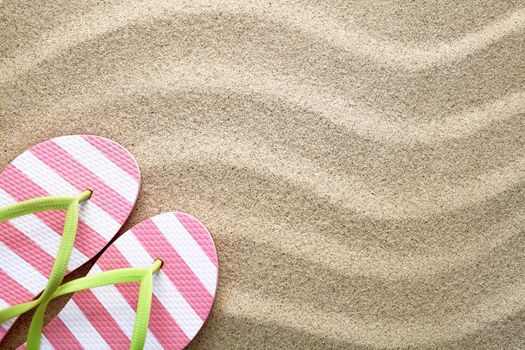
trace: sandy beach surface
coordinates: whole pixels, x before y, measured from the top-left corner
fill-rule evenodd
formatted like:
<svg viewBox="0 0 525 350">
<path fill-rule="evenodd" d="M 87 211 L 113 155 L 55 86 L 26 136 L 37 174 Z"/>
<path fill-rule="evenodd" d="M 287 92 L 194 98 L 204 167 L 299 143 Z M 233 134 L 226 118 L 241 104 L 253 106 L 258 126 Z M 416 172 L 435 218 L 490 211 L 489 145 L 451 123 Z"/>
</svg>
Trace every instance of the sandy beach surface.
<svg viewBox="0 0 525 350">
<path fill-rule="evenodd" d="M 4 0 L 0 2 L 0 168 L 34 143 L 63 134 L 94 134 L 111 138 L 128 148 L 138 160 L 144 178 L 139 201 L 126 228 L 160 212 L 174 210 L 190 213 L 203 221 L 214 236 L 221 264 L 218 297 L 211 316 L 189 349 L 525 349 L 525 2 L 519 1 L 427 0 L 423 1 L 257 0 L 26 1 Z M 18 346 L 28 325 L 20 321 L 1 348 Z M 61 309 L 56 302 L 51 312 Z"/>
</svg>

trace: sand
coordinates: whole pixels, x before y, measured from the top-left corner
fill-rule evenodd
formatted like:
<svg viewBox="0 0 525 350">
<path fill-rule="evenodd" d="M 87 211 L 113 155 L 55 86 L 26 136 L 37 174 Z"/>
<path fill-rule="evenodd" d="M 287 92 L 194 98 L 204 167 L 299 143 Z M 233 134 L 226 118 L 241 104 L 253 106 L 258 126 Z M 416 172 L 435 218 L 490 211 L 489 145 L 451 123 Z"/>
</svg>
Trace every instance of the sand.
<svg viewBox="0 0 525 350">
<path fill-rule="evenodd" d="M 30 145 L 54 136 L 83 133 L 105 136 L 123 144 L 137 157 L 144 178 L 137 207 L 125 228 L 167 210 L 185 211 L 201 219 L 214 235 L 221 264 L 218 298 L 210 318 L 189 349 L 525 349 L 525 89 L 525 10 L 523 1 L 362 1 L 322 0 L 318 1 L 172 0 L 54 2 L 5 0 L 0 3 L 0 163 L 2 167 Z M 2 348 L 11 348 L 24 336 L 25 325 L 21 321 Z"/>
</svg>

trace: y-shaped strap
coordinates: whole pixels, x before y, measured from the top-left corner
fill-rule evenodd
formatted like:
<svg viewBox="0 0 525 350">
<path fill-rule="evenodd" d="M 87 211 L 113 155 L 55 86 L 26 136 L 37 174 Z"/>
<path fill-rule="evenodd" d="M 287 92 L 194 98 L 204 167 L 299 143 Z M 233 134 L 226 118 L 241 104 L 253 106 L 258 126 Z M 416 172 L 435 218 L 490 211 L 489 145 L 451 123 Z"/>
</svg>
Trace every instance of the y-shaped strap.
<svg viewBox="0 0 525 350">
<path fill-rule="evenodd" d="M 5 208 L 0 208 L 0 222 L 10 220 L 22 216 L 43 211 L 58 210 L 66 209 L 66 213 L 61 242 L 47 284 L 42 294 L 35 300 L 25 303 L 12 306 L 0 311 L 0 324 L 27 311 L 35 307 L 48 298 L 54 293 L 61 284 L 69 262 L 75 239 L 78 225 L 79 203 L 88 199 L 91 195 L 91 191 L 87 190 L 76 197 L 62 196 L 51 196 L 34 199 L 12 205 Z"/>
<path fill-rule="evenodd" d="M 140 282 L 140 287 L 135 320 L 130 349 L 135 350 L 143 349 L 145 343 L 150 315 L 152 296 L 152 275 L 161 268 L 163 264 L 161 260 L 156 260 L 150 269 L 140 268 L 126 268 L 113 270 L 104 272 L 74 280 L 59 287 L 48 300 L 46 300 L 39 305 L 33 317 L 29 332 L 26 348 L 28 350 L 38 350 L 40 345 L 41 333 L 45 311 L 48 304 L 52 299 L 65 295 L 88 289 L 121 283 Z"/>
</svg>

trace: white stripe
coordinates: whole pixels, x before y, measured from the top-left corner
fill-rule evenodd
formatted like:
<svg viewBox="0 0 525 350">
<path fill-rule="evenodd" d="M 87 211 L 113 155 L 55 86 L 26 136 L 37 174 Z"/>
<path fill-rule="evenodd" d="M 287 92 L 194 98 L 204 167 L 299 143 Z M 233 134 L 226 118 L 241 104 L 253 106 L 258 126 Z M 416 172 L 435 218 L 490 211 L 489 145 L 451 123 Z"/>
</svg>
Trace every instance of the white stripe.
<svg viewBox="0 0 525 350">
<path fill-rule="evenodd" d="M 78 195 L 80 191 L 85 189 L 77 189 L 66 181 L 51 168 L 31 153 L 31 152 L 27 151 L 16 158 L 12 163 L 15 167 L 31 179 L 36 184 L 52 195 L 67 195 L 71 196 Z M 122 226 L 114 220 L 110 215 L 99 207 L 93 202 L 89 200 L 81 204 L 80 219 L 105 239 L 109 241 L 119 229 Z"/>
<path fill-rule="evenodd" d="M 217 281 L 217 268 L 212 262 L 207 255 L 184 227 L 173 213 L 166 213 L 151 218 L 154 223 L 167 239 L 173 247 L 199 279 L 210 293 L 210 295 L 214 295 Z"/>
<path fill-rule="evenodd" d="M 118 325 L 126 336 L 131 340 L 136 313 L 134 309 L 129 305 L 127 301 L 116 287 L 115 285 L 109 285 L 103 287 L 91 289 L 91 291 L 108 312 Z M 158 344 L 157 348 L 161 348 L 160 344 L 153 334 L 152 335 L 149 329 L 147 331 L 147 338 L 151 340 L 152 344 Z M 97 274 L 103 271 L 97 264 L 90 271 L 89 275 Z"/>
<path fill-rule="evenodd" d="M 49 342 L 49 341 L 46 337 L 42 335 L 41 342 L 41 349 L 53 350 L 54 348 Z M 7 331 L 12 325 L 16 320 L 18 318 L 14 318 L 5 322 L 0 325 L 3 329 Z M 6 301 L 0 298 L 0 310 L 4 309 L 10 306 Z M 1 249 L 1 242 L 0 244 L 0 251 Z"/>
<path fill-rule="evenodd" d="M 10 319 L 0 325 L 3 329 L 7 331 L 9 329 L 16 319 Z M 4 309 L 10 306 L 6 301 L 0 298 L 0 310 Z"/>
<path fill-rule="evenodd" d="M 54 348 L 46 337 L 42 335 L 41 342 L 41 349 L 53 350 Z M 15 318 L 8 320 L 0 325 L 4 330 L 8 331 L 9 329 L 16 320 L 18 318 Z M 0 298 L 0 310 L 4 309 L 10 306 L 6 301 Z"/>
<path fill-rule="evenodd" d="M 13 219 L 9 221 L 12 225 L 30 239 L 44 251 L 52 257 L 56 257 L 56 254 L 61 241 L 61 234 L 53 230 L 34 214 L 25 215 L 25 216 Z M 74 269 L 78 267 L 82 264 L 87 261 L 87 257 L 75 248 L 73 248 L 69 265 L 69 269 Z M 18 202 L 0 187 L 0 207 L 4 207 Z"/>
<path fill-rule="evenodd" d="M 84 349 L 95 349 L 99 350 L 106 349 L 110 350 L 109 346 L 76 304 L 74 300 L 70 300 L 66 305 L 62 311 L 68 316 L 66 321 L 60 314 L 59 317 Z"/>
<path fill-rule="evenodd" d="M 29 263 L 22 259 L 10 249 L 1 242 L 0 243 L 0 256 L 2 259 L 1 269 L 5 272 L 19 283 L 23 287 L 34 295 L 35 295 L 43 290 L 47 283 L 47 278 L 35 269 Z"/>
<path fill-rule="evenodd" d="M 10 306 L 6 301 L 0 298 L 0 310 L 4 309 Z"/>
<path fill-rule="evenodd" d="M 54 350 L 54 348 L 48 339 L 47 339 L 42 333 L 41 338 L 40 350 Z"/>
<path fill-rule="evenodd" d="M 6 331 L 10 330 L 9 329 L 15 321 L 17 319 L 15 318 L 13 319 L 11 319 L 1 324 L 0 327 L 1 327 Z M 4 306 L 3 308 L 5 308 Z"/>
<path fill-rule="evenodd" d="M 201 327 L 203 322 L 198 315 L 176 287 L 165 274 L 162 269 L 154 275 L 154 281 L 153 290 L 154 294 L 167 310 L 189 339 L 192 339 Z M 153 262 L 153 258 L 148 253 L 136 238 L 132 231 L 129 231 L 116 240 L 114 244 L 131 266 L 138 267 L 150 267 Z"/>
<path fill-rule="evenodd" d="M 50 343 L 48 339 L 43 335 L 41 337 L 41 345 L 40 349 L 53 350 L 54 348 Z M 2 328 L 7 331 L 15 321 L 16 319 L 17 318 L 13 318 L 1 324 Z M 0 310 L 10 306 L 7 302 L 0 298 Z"/>
<path fill-rule="evenodd" d="M 163 349 L 163 347 L 159 342 L 153 335 L 149 329 L 148 328 L 148 332 L 144 346 L 143 350 L 154 350 Z"/>
<path fill-rule="evenodd" d="M 196 313 L 176 287 L 162 270 L 161 270 L 153 276 L 153 291 L 155 296 L 159 301 L 162 304 L 189 339 L 193 339 L 202 326 L 203 321 Z"/>
<path fill-rule="evenodd" d="M 154 258 L 152 258 L 136 237 L 132 230 L 129 230 L 116 240 L 113 244 L 120 252 L 130 265 L 134 267 L 149 268 L 153 264 Z"/>
<path fill-rule="evenodd" d="M 131 203 L 135 201 L 138 190 L 138 182 L 125 171 L 106 157 L 103 153 L 93 146 L 81 136 L 64 136 L 52 140 L 68 153 L 76 160 L 102 180 L 110 187 Z"/>
</svg>

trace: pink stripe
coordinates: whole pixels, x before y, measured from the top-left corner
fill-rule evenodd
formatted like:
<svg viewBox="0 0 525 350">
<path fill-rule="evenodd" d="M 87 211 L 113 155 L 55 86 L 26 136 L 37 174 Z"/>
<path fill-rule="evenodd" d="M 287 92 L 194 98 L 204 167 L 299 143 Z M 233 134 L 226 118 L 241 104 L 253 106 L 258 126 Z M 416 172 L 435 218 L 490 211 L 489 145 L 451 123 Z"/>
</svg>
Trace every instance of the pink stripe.
<svg viewBox="0 0 525 350">
<path fill-rule="evenodd" d="M 106 271 L 116 269 L 132 267 L 131 265 L 114 245 L 108 248 L 97 262 L 97 264 L 101 270 Z M 120 294 L 122 295 L 132 309 L 135 310 L 138 299 L 138 283 L 127 283 L 125 284 L 119 284 L 115 285 Z M 127 340 L 128 343 L 126 343 L 129 347 L 129 341 Z"/>
<path fill-rule="evenodd" d="M 136 311 L 136 308 L 138 300 L 139 291 L 140 283 L 126 283 L 124 284 L 119 284 L 115 285 L 115 286 L 119 292 L 133 310 Z M 129 349 L 130 341 L 127 337 L 121 340 L 121 345 L 116 348 Z M 127 331 L 132 331 L 131 329 Z M 134 311 L 134 315 L 136 315 L 135 313 Z"/>
<path fill-rule="evenodd" d="M 115 246 L 110 246 L 104 253 L 97 263 L 97 264 L 103 271 L 107 271 L 115 269 L 125 268 L 132 267 L 131 265 L 120 252 Z M 116 287 L 124 298 L 128 303 L 133 310 L 135 311 L 138 297 L 138 283 L 127 283 L 125 284 L 117 284 Z"/>
<path fill-rule="evenodd" d="M 104 271 L 108 271 L 110 270 L 123 268 L 132 267 L 131 265 L 120 252 L 115 245 L 111 245 L 103 254 L 99 259 L 96 264 Z"/>
<path fill-rule="evenodd" d="M 33 300 L 34 296 L 26 289 L 16 281 L 9 276 L 4 270 L 0 269 L 0 281 L 3 281 L 0 284 L 0 294 L 5 302 L 9 305 L 15 305 L 20 303 L 27 302 Z M 0 339 L 1 341 L 7 332 L 4 328 L 0 327 Z M 21 349 L 20 347 L 17 349 Z"/>
<path fill-rule="evenodd" d="M 10 305 L 14 305 L 20 303 L 27 302 L 33 300 L 34 296 L 31 292 L 26 289 L 15 280 L 3 270 L 0 270 L 0 279 L 3 283 L 0 283 L 0 295 L 2 295 L 2 299 L 6 301 Z"/>
<path fill-rule="evenodd" d="M 54 263 L 54 258 L 47 253 L 32 240 L 26 236 L 9 222 L 0 223 L 0 232 L 2 232 L 2 242 L 18 256 L 22 257 L 31 252 L 31 259 L 26 261 L 44 276 L 48 276 Z M 36 262 L 39 262 L 33 266 L 32 264 Z"/>
<path fill-rule="evenodd" d="M 102 138 L 86 135 L 82 137 L 102 153 L 110 160 L 121 168 L 125 171 L 133 178 L 138 182 L 140 181 L 140 176 L 138 166 L 132 155 L 128 151 L 118 144 L 110 140 Z"/>
<path fill-rule="evenodd" d="M 50 342 L 55 349 L 58 350 L 64 349 L 65 350 L 84 350 L 80 343 L 79 343 L 74 335 L 70 331 L 64 323 L 60 318 L 56 317 L 44 328 L 43 332 L 46 337 Z"/>
<path fill-rule="evenodd" d="M 24 174 L 12 165 L 8 165 L 1 175 L 11 179 L 17 179 L 15 183 L 11 181 L 6 181 L 2 184 L 0 178 L 0 186 L 8 193 L 19 202 L 38 197 L 48 196 L 49 194 L 34 183 Z M 103 246 L 107 243 L 105 239 L 80 220 L 79 222 L 75 243 L 75 247 L 86 256 L 91 257 L 98 253 Z M 45 211 L 35 215 L 44 222 L 49 227 L 59 235 L 62 233 L 65 217 L 65 211 Z"/>
<path fill-rule="evenodd" d="M 29 190 L 33 187 L 37 193 L 48 194 L 29 180 L 29 179 L 10 163 L 0 175 L 0 187 L 18 202 L 40 196 Z M 42 272 L 48 267 L 47 258 L 42 260 L 42 254 L 39 253 L 40 249 L 31 249 L 37 245 L 33 243 L 24 247 L 16 246 L 12 240 L 14 238 L 20 242 L 30 240 L 8 223 L 2 224 L 2 233 L 7 232 L 6 237 L 2 237 L 2 241 L 5 241 L 12 250 L 25 261 L 38 271 Z M 3 274 L 0 285 L 0 296 L 9 303 L 13 295 L 16 295 L 18 299 L 11 304 L 25 302 L 34 298 L 34 295 L 21 286 L 12 277 L 7 278 L 6 273 L 2 271 Z M 15 235 L 15 237 L 8 237 L 8 235 Z M 26 187 L 29 183 L 31 187 Z M 45 271 L 43 274 L 48 275 Z M 27 291 L 24 294 L 23 290 Z"/>
<path fill-rule="evenodd" d="M 76 187 L 79 192 L 89 188 L 94 191 L 90 199 L 94 203 L 109 214 L 118 222 L 123 222 L 128 217 L 129 211 L 130 203 L 82 165 L 56 144 L 51 141 L 44 144 L 35 145 L 31 150 L 32 153 L 59 174 L 63 178 L 72 185 Z"/>
<path fill-rule="evenodd" d="M 187 231 L 194 239 L 198 243 L 201 248 L 215 265 L 218 266 L 218 261 L 215 248 L 212 239 L 210 239 L 210 234 L 203 224 L 193 217 L 184 213 L 178 212 L 174 214 Z"/>
<path fill-rule="evenodd" d="M 16 168 L 13 164 L 9 164 L 2 172 L 0 176 L 0 187 L 7 192 L 19 202 L 27 200 L 49 195 L 50 194 L 31 181 L 26 175 Z"/>
<path fill-rule="evenodd" d="M 153 295 L 149 328 L 164 349 L 182 349 L 192 340 L 188 338 L 180 327 L 156 297 Z"/>
<path fill-rule="evenodd" d="M 189 340 L 181 329 L 161 303 L 153 296 L 151 314 L 150 318 L 149 329 L 165 349 L 181 349 L 188 344 Z M 135 310 L 137 302 L 140 288 L 139 283 L 128 283 L 116 285 L 116 287 L 131 307 Z M 114 349 L 128 349 L 130 342 L 126 338 L 125 342 L 120 344 Z"/>
<path fill-rule="evenodd" d="M 129 347 L 130 342 L 128 338 L 116 322 L 94 294 L 90 291 L 85 291 L 74 294 L 73 299 L 83 313 L 104 339 L 113 349 L 123 349 Z M 112 246 L 102 255 L 97 264 L 100 268 L 105 271 L 118 268 L 130 267 L 126 260 L 120 254 L 117 249 Z M 123 294 L 130 306 L 134 309 L 137 302 L 138 292 L 135 295 Z M 47 327 L 44 333 L 51 338 L 61 337 L 59 334 L 51 334 L 48 330 L 56 331 L 54 323 L 57 319 L 54 320 L 52 326 Z M 68 349 L 67 342 L 60 341 L 57 345 L 53 344 L 57 349 Z M 124 285 L 116 285 L 117 289 L 122 293 Z"/>
<path fill-rule="evenodd" d="M 79 220 L 78 225 L 77 234 L 75 240 L 74 247 L 80 251 L 81 253 L 89 258 L 94 256 L 99 253 L 102 248 L 107 244 L 107 241 L 82 221 Z M 41 220 L 56 231 L 61 232 L 63 228 L 63 224 L 65 219 L 65 212 L 44 212 L 38 215 Z"/>
<path fill-rule="evenodd" d="M 149 327 L 152 332 L 159 341 L 167 349 L 172 347 L 174 342 L 179 345 L 175 348 L 181 348 L 186 345 L 189 341 L 178 325 L 155 297 L 152 301 L 152 309 L 150 323 Z M 115 246 L 111 246 L 102 256 L 96 264 L 105 271 L 117 268 L 131 267 L 131 265 Z M 119 291 L 131 307 L 135 309 L 138 297 L 139 284 L 135 283 L 128 283 L 126 284 L 120 284 L 116 286 Z M 130 231 L 124 234 L 132 234 Z"/>
<path fill-rule="evenodd" d="M 17 202 L 21 202 L 27 200 L 45 196 L 49 196 L 49 193 L 44 190 L 27 177 L 26 175 L 19 170 L 13 165 L 9 164 L 2 173 L 0 177 L 0 187 L 10 194 Z"/>
<path fill-rule="evenodd" d="M 106 309 L 92 292 L 90 290 L 81 292 L 75 294 L 74 300 L 86 317 L 108 344 L 111 349 L 115 349 L 122 348 L 122 344 L 126 344 L 129 346 L 130 341 L 127 336 Z"/>
<path fill-rule="evenodd" d="M 3 281 L 0 284 L 0 294 L 5 302 L 9 305 L 14 305 L 25 302 L 31 301 L 34 297 L 31 292 L 26 289 L 16 281 L 9 276 L 4 270 L 0 269 L 0 281 Z M 0 339 L 1 341 L 7 332 L 4 328 L 0 327 Z M 17 349 L 21 349 L 20 347 Z"/>
<path fill-rule="evenodd" d="M 3 281 L 0 284 L 0 294 L 5 302 L 9 305 L 14 305 L 27 302 L 33 300 L 34 295 L 26 289 L 5 272 L 6 271 L 0 269 L 0 281 Z M 0 341 L 8 333 L 4 328 L 0 327 Z"/>
<path fill-rule="evenodd" d="M 163 259 L 164 263 L 162 270 L 181 293 L 186 300 L 200 317 L 203 320 L 205 320 L 213 303 L 213 297 L 187 264 L 151 220 L 147 220 L 134 227 L 132 230 L 138 240 L 148 252 L 151 257 Z"/>
<path fill-rule="evenodd" d="M 132 267 L 130 263 L 129 263 L 115 246 L 110 246 L 97 262 L 97 265 L 101 270 L 106 271 L 123 268 Z M 139 284 L 137 283 L 128 283 L 124 284 L 117 284 L 115 286 L 119 292 L 133 310 L 136 310 L 137 300 L 138 302 Z M 122 342 L 115 348 L 128 348 L 130 343 L 129 339 L 126 337 L 125 339 L 121 339 Z"/>
<path fill-rule="evenodd" d="M 113 245 L 108 248 L 97 262 L 97 264 L 101 270 L 106 271 L 116 269 L 132 267 L 131 265 L 114 245 Z M 127 302 L 130 307 L 135 311 L 138 297 L 138 288 L 136 283 L 127 283 L 125 284 L 117 284 L 116 287 L 117 289 Z"/>
</svg>

